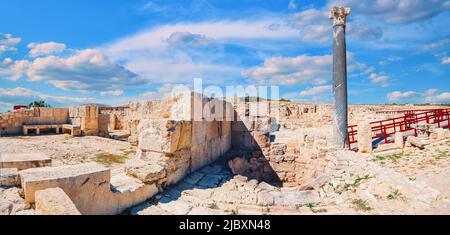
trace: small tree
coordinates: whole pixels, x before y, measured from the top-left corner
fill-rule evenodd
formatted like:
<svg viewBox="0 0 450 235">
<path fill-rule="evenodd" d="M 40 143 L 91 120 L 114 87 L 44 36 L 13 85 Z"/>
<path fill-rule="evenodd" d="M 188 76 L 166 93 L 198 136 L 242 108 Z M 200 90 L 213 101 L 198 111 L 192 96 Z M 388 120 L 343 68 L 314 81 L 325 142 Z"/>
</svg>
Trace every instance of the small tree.
<svg viewBox="0 0 450 235">
<path fill-rule="evenodd" d="M 39 100 L 31 102 L 28 106 L 28 108 L 37 107 L 52 107 L 48 104 L 47 104 L 45 100 Z"/>
</svg>

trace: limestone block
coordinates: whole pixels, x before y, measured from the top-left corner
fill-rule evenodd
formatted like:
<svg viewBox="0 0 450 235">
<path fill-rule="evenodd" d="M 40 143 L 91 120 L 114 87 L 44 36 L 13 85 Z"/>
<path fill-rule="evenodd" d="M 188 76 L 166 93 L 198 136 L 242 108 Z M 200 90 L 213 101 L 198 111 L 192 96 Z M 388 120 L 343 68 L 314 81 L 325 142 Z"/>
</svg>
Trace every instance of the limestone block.
<svg viewBox="0 0 450 235">
<path fill-rule="evenodd" d="M 359 124 L 358 125 L 357 139 L 358 141 L 358 151 L 361 153 L 371 153 L 373 152 L 372 141 L 372 129 L 369 122 L 363 122 Z"/>
<path fill-rule="evenodd" d="M 20 181 L 18 171 L 16 168 L 0 168 L 0 187 L 10 187 L 20 185 Z"/>
<path fill-rule="evenodd" d="M 192 146 L 194 147 L 197 145 L 206 143 L 207 132 L 208 126 L 208 122 L 202 121 L 193 121 L 192 124 Z"/>
<path fill-rule="evenodd" d="M 411 144 L 411 145 L 419 148 L 422 149 L 427 145 L 429 144 L 429 141 L 414 136 L 410 136 L 407 138 L 407 142 Z"/>
<path fill-rule="evenodd" d="M 25 196 L 25 202 L 28 206 L 36 201 L 36 192 L 44 189 L 60 187 L 73 202 L 77 208 L 82 214 L 91 215 L 114 215 L 122 213 L 125 209 L 137 204 L 141 203 L 155 195 L 158 191 L 156 185 L 147 185 L 133 178 L 122 175 L 110 178 L 110 170 L 100 165 L 92 163 L 78 165 L 47 168 L 38 168 L 25 170 L 20 172 L 21 181 Z"/>
<path fill-rule="evenodd" d="M 170 115 L 170 119 L 177 120 L 183 120 L 188 121 L 192 120 L 192 116 L 194 112 L 193 109 L 193 104 L 198 98 L 198 96 L 197 96 L 191 92 L 180 92 L 178 93 L 172 93 L 167 95 L 163 98 L 162 102 L 168 104 L 168 107 L 170 107 L 169 113 Z"/>
<path fill-rule="evenodd" d="M 191 147 L 192 127 L 192 123 L 183 121 L 155 120 L 147 119 L 141 121 L 138 128 L 140 133 L 139 136 L 139 148 L 144 151 L 154 151 L 164 153 L 173 153 L 178 150 Z"/>
<path fill-rule="evenodd" d="M 51 188 L 59 187 L 65 191 L 75 204 L 82 214 L 109 214 L 111 209 L 109 205 L 106 206 L 98 202 L 104 201 L 110 190 L 110 170 L 100 165 L 93 163 L 79 165 L 56 167 L 37 168 L 25 170 L 20 172 L 21 182 L 25 197 L 25 203 L 30 204 L 35 202 L 35 193 L 40 190 Z"/>
<path fill-rule="evenodd" d="M 209 164 L 210 160 L 208 157 L 208 153 L 207 144 L 205 143 L 198 143 L 200 144 L 193 145 L 193 147 L 191 149 L 192 156 L 191 163 L 191 170 L 192 172 L 196 171 L 206 165 Z"/>
<path fill-rule="evenodd" d="M 125 170 L 127 174 L 128 175 L 136 178 L 145 183 L 150 184 L 158 181 L 166 177 L 167 175 L 166 167 L 159 163 L 142 163 L 140 164 L 127 166 Z"/>
<path fill-rule="evenodd" d="M 231 130 L 232 122 L 228 121 L 223 121 L 222 124 L 222 136 L 232 135 L 231 134 Z"/>
<path fill-rule="evenodd" d="M 396 132 L 395 135 L 395 146 L 398 148 L 403 148 L 404 146 L 404 136 L 402 132 Z"/>
<path fill-rule="evenodd" d="M 207 123 L 207 132 L 206 141 L 211 140 L 219 137 L 219 129 L 221 129 L 221 127 L 220 122 L 214 121 L 210 121 L 208 122 Z"/>
<path fill-rule="evenodd" d="M 230 151 L 232 144 L 231 134 L 223 136 L 220 138 L 221 154 L 219 155 L 224 155 L 229 151 Z"/>
<path fill-rule="evenodd" d="M 145 184 L 138 180 L 132 177 L 130 177 L 124 174 L 119 174 L 111 177 L 111 187 L 114 193 L 112 195 L 111 201 L 110 203 L 111 207 L 115 209 L 115 214 L 120 214 L 127 209 L 142 203 L 146 201 L 155 195 L 159 192 L 159 190 L 156 184 Z"/>
<path fill-rule="evenodd" d="M 0 154 L 0 168 L 15 168 L 19 170 L 23 170 L 31 168 L 44 167 L 46 167 L 51 166 L 52 162 L 51 158 L 45 155 L 46 154 L 36 153 L 28 153 L 18 154 L 2 153 L 4 154 Z"/>
<path fill-rule="evenodd" d="M 50 189 L 41 190 L 36 192 L 35 197 L 36 203 L 35 208 L 35 214 L 38 215 L 82 215 L 78 210 L 74 204 L 64 191 L 60 188 L 48 188 Z"/>
<path fill-rule="evenodd" d="M 69 109 L 65 108 L 60 108 L 58 109 L 53 109 L 54 121 L 55 124 L 66 124 L 68 122 L 69 114 Z"/>
<path fill-rule="evenodd" d="M 82 109 L 84 113 L 82 114 L 84 114 L 81 119 L 81 129 L 84 135 L 89 136 L 97 136 L 99 131 L 99 125 L 98 127 L 99 121 L 99 111 L 98 106 L 83 106 Z"/>
</svg>

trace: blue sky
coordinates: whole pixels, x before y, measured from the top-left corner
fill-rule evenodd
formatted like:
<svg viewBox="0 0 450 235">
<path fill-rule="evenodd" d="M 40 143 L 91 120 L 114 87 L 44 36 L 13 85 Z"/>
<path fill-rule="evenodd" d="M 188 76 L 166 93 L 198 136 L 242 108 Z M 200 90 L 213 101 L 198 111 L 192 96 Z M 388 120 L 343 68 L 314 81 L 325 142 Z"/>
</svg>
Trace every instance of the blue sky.
<svg viewBox="0 0 450 235">
<path fill-rule="evenodd" d="M 178 84 L 191 85 L 194 78 L 202 78 L 207 85 L 279 85 L 282 97 L 298 101 L 331 102 L 331 21 L 327 15 L 332 5 L 343 5 L 353 8 L 347 23 L 347 34 L 349 70 L 349 99 L 351 103 L 450 103 L 450 0 L 334 1 L 267 0 L 263 1 L 207 0 L 180 1 L 118 0 L 105 1 L 97 0 L 0 0 L 0 111 L 7 111 L 14 104 L 26 104 L 36 99 L 44 99 L 54 106 L 76 105 L 86 103 L 102 103 L 112 105 L 120 105 L 136 100 L 159 98 Z"/>
</svg>

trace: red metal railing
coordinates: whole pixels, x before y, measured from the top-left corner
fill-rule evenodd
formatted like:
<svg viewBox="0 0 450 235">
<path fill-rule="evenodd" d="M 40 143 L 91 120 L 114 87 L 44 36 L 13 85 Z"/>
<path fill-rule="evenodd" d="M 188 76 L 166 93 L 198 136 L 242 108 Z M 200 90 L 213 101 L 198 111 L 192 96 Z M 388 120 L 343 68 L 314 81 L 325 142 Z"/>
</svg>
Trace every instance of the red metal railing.
<svg viewBox="0 0 450 235">
<path fill-rule="evenodd" d="M 443 110 L 441 109 L 415 109 L 413 110 L 409 109 L 411 110 L 380 110 L 375 112 L 378 114 L 412 114 L 426 112 L 430 111 Z"/>
<path fill-rule="evenodd" d="M 450 109 L 434 109 L 421 112 L 414 110 L 404 110 L 405 115 L 401 117 L 393 118 L 379 121 L 371 122 L 370 124 L 372 128 L 372 139 L 378 139 L 383 138 L 385 143 L 391 142 L 388 137 L 393 135 L 397 132 L 405 132 L 413 130 L 415 135 L 417 135 L 414 128 L 411 127 L 411 124 L 427 123 L 428 124 L 436 124 L 440 128 L 450 127 Z M 348 127 L 349 143 L 350 147 L 357 142 L 357 125 L 352 125 Z"/>
</svg>

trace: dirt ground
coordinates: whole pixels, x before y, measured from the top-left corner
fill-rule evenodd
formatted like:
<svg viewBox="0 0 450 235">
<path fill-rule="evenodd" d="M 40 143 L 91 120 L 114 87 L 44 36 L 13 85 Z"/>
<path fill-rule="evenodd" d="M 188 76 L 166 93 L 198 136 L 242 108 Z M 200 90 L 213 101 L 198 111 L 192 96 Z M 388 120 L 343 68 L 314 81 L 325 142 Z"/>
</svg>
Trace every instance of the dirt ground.
<svg viewBox="0 0 450 235">
<path fill-rule="evenodd" d="M 42 136 L 14 137 L 0 137 L 0 153 L 24 153 L 37 152 L 46 154 L 51 157 L 53 166 L 67 165 L 71 165 L 89 162 L 97 162 L 113 169 L 117 168 L 124 164 L 127 159 L 134 156 L 135 150 L 129 143 L 105 138 L 91 136 L 85 137 L 72 137 L 68 135 L 44 135 Z"/>
</svg>

